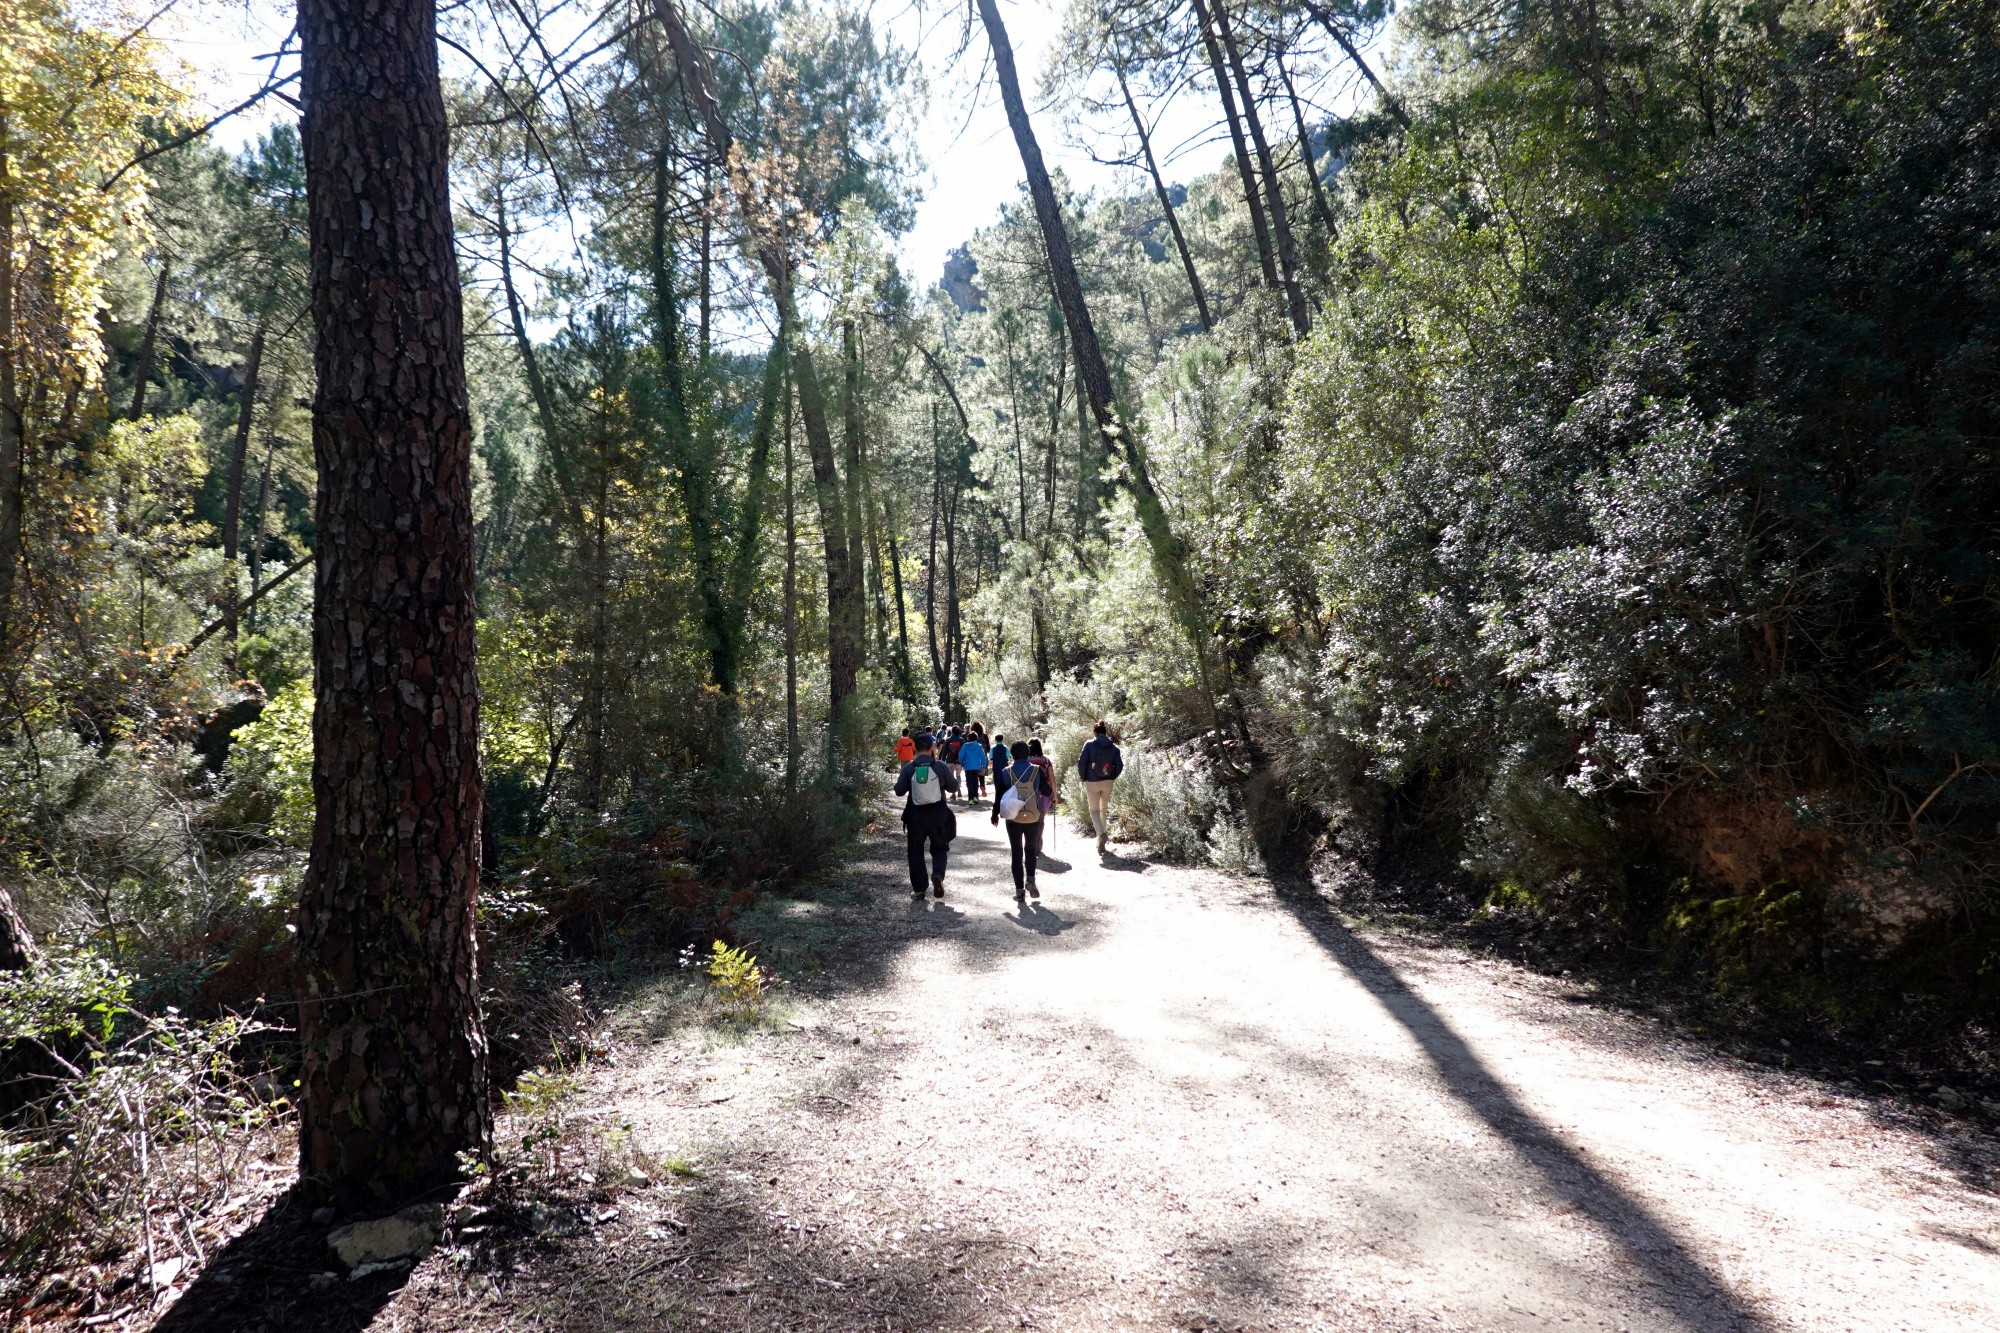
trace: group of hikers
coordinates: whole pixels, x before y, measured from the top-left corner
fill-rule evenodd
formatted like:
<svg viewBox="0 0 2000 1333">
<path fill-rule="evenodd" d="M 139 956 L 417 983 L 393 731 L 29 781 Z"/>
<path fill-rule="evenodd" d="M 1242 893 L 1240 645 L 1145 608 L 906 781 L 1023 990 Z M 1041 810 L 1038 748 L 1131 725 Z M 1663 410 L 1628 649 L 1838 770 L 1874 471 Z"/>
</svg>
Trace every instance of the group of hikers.
<svg viewBox="0 0 2000 1333">
<path fill-rule="evenodd" d="M 1060 781 L 1039 737 L 1008 742 L 1003 734 L 989 737 L 981 724 L 946 727 L 941 736 L 904 730 L 896 745 L 899 773 L 893 792 L 906 798 L 902 818 L 907 834 L 909 867 L 913 898 L 943 897 L 950 844 L 958 831 L 951 801 L 962 793 L 967 802 L 983 801 L 987 774 L 992 773 L 991 823 L 1006 825 L 1017 905 L 1040 897 L 1036 876 L 1047 820 L 1059 803 Z M 1123 771 L 1123 758 L 1104 721 L 1096 722 L 1092 739 L 1082 747 L 1077 763 L 1100 855 L 1107 850 L 1110 839 L 1109 803 L 1112 785 Z"/>
</svg>

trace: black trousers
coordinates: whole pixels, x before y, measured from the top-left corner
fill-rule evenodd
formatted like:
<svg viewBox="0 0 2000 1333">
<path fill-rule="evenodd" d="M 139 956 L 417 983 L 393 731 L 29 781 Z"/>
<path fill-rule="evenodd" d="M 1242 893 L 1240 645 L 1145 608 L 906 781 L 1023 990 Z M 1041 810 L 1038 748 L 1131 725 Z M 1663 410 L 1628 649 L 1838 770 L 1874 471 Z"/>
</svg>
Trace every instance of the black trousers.
<svg viewBox="0 0 2000 1333">
<path fill-rule="evenodd" d="M 1044 829 L 1047 816 L 1029 825 L 1009 820 L 1002 820 L 1006 828 L 1010 847 L 1012 872 L 1017 894 L 1024 892 L 1026 887 L 1035 883 L 1037 859 L 1041 853 Z"/>
<path fill-rule="evenodd" d="M 984 785 L 985 769 L 966 769 L 966 787 L 968 800 L 977 801 L 984 797 Z"/>
<path fill-rule="evenodd" d="M 951 830 L 941 822 L 907 825 L 906 829 L 910 878 L 914 892 L 923 892 L 932 879 L 941 881 L 946 873 Z M 929 848 L 931 871 L 927 879 L 925 863 L 925 846 Z"/>
</svg>

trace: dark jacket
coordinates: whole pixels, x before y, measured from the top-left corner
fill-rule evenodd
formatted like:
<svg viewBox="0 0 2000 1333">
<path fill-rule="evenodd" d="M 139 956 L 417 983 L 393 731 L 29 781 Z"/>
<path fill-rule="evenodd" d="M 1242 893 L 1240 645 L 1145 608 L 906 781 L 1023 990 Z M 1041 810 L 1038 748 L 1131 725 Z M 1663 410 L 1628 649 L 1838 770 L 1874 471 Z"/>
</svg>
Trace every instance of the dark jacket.
<svg viewBox="0 0 2000 1333">
<path fill-rule="evenodd" d="M 1023 755 L 1009 766 L 996 769 L 992 811 L 998 817 L 1001 797 L 1013 787 L 1017 779 L 1024 783 L 1033 782 L 1030 790 L 1040 796 L 1053 797 L 1054 793 L 1046 769 L 1030 757 Z"/>
<path fill-rule="evenodd" d="M 959 793 L 958 779 L 949 766 L 934 755 L 920 757 L 901 765 L 893 792 L 906 798 L 901 820 L 910 828 L 930 830 L 941 826 L 947 829 L 947 838 L 956 838 L 956 820 L 948 798 Z M 919 806 L 914 803 L 911 794 L 912 773 L 919 762 L 928 762 L 936 773 L 945 797 L 935 804 Z"/>
<path fill-rule="evenodd" d="M 1094 737 L 1083 748 L 1079 757 L 1078 773 L 1085 781 L 1115 779 L 1121 775 L 1123 766 L 1122 756 L 1117 745 L 1107 737 Z"/>
</svg>

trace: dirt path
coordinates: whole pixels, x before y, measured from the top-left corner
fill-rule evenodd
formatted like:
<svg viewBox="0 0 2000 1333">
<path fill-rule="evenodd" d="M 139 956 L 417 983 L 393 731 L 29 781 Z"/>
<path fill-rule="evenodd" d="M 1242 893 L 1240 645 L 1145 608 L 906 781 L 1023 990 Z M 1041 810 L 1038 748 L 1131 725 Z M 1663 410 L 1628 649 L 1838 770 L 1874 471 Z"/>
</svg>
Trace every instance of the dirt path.
<svg viewBox="0 0 2000 1333">
<path fill-rule="evenodd" d="M 437 1256 L 377 1317 L 375 1328 L 1051 1329 L 2000 1329 L 2000 1200 L 1992 1191 L 1992 1144 L 1898 1126 L 1871 1100 L 1721 1058 L 1513 968 L 1347 930 L 1326 909 L 1213 873 L 1097 858 L 1067 826 L 1032 911 L 1014 910 L 1003 839 L 964 811 L 946 900 L 913 905 L 904 887 L 899 830 L 886 829 L 852 870 L 853 892 L 766 907 L 755 924 L 766 955 L 800 976 L 783 1022 L 736 1040 L 684 1028 L 632 1046 L 596 1082 L 595 1113 L 634 1125 L 634 1142 L 657 1158 L 684 1158 L 700 1174 L 631 1192 L 594 1231 L 559 1241 L 507 1279 L 464 1278 Z"/>
</svg>

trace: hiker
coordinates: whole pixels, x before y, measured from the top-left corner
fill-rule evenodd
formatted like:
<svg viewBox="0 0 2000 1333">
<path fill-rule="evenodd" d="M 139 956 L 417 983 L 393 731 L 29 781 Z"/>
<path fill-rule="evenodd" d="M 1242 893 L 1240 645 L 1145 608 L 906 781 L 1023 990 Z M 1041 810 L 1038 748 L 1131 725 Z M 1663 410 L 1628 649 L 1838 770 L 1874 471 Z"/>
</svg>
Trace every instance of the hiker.
<svg viewBox="0 0 2000 1333">
<path fill-rule="evenodd" d="M 1078 772 L 1085 789 L 1089 814 L 1097 835 L 1097 850 L 1102 855 L 1108 847 L 1110 826 L 1109 805 L 1113 782 L 1122 774 L 1123 762 L 1119 748 L 1110 735 L 1107 723 L 1100 719 L 1095 725 L 1093 738 L 1084 745 L 1078 760 Z"/>
<path fill-rule="evenodd" d="M 962 731 L 953 725 L 942 744 L 939 753 L 941 759 L 951 770 L 955 779 L 962 783 L 963 775 L 959 760 L 962 743 Z"/>
<path fill-rule="evenodd" d="M 1042 770 L 1044 777 L 1042 807 L 1045 814 L 1058 804 L 1058 781 L 1053 763 L 1044 754 L 1042 742 L 1039 738 L 1030 738 L 1027 743 L 1029 759 Z"/>
<path fill-rule="evenodd" d="M 988 748 L 988 761 L 997 782 L 997 775 L 1000 769 L 1007 766 L 1011 761 L 1011 755 L 1004 734 L 996 734 Z"/>
<path fill-rule="evenodd" d="M 905 727 L 895 745 L 896 760 L 899 767 L 908 763 L 915 758 L 916 751 L 915 742 L 909 729 Z"/>
<path fill-rule="evenodd" d="M 965 774 L 967 800 L 973 802 L 980 800 L 984 794 L 983 784 L 988 760 L 987 752 L 976 725 L 962 743 L 959 752 L 959 762 Z"/>
<path fill-rule="evenodd" d="M 1024 904 L 1029 896 L 1040 899 L 1036 879 L 1037 862 L 1041 853 L 1047 800 L 1053 798 L 1048 771 L 1017 745 L 1013 764 L 995 770 L 995 791 L 991 822 L 997 825 L 1005 819 L 1012 860 L 1016 904 Z"/>
<path fill-rule="evenodd" d="M 915 757 L 902 765 L 893 792 L 907 797 L 902 819 L 906 827 L 909 870 L 914 898 L 923 898 L 927 884 L 935 898 L 943 898 L 949 845 L 957 834 L 956 819 L 945 797 L 958 790 L 955 777 L 936 755 L 933 738 L 926 734 L 914 737 Z M 930 869 L 926 876 L 925 847 L 929 847 Z"/>
</svg>

